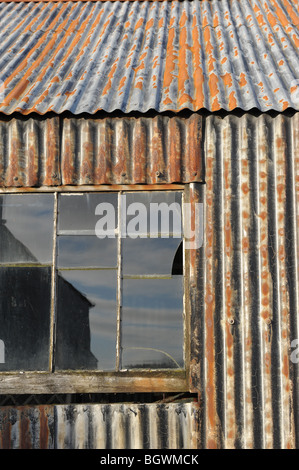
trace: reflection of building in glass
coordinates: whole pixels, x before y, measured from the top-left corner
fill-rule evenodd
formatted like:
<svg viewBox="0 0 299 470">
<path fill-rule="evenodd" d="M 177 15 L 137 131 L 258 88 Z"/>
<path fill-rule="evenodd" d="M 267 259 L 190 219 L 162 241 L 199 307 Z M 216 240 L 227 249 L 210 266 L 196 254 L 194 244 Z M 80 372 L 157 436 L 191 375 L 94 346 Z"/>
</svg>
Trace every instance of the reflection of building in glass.
<svg viewBox="0 0 299 470">
<path fill-rule="evenodd" d="M 51 266 L 37 266 L 38 261 L 22 242 L 18 240 L 5 225 L 6 221 L 2 217 L 2 198 L 0 198 L 0 265 L 0 326 L 0 339 L 4 342 L 5 350 L 5 363 L 0 364 L 0 370 L 47 370 L 49 366 L 50 311 L 51 299 Z M 63 278 L 58 275 L 59 323 L 59 330 L 57 327 L 57 341 L 59 345 L 57 352 L 57 359 L 63 368 L 97 369 L 97 360 L 90 350 L 90 337 L 89 310 L 92 306 L 88 299 Z"/>
<path fill-rule="evenodd" d="M 58 281 L 57 298 L 58 302 L 57 325 L 57 342 L 56 357 L 55 362 L 58 369 L 97 369 L 97 360 L 90 350 L 90 343 L 91 339 L 89 317 L 89 311 L 94 305 L 80 292 L 70 283 L 61 276 L 58 276 Z"/>
</svg>

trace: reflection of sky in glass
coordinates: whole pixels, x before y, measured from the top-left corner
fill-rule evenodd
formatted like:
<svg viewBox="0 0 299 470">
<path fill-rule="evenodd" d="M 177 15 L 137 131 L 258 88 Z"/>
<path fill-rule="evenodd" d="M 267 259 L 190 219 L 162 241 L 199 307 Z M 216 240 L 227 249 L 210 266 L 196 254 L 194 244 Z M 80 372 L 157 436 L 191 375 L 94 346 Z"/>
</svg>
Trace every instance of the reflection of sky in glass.
<svg viewBox="0 0 299 470">
<path fill-rule="evenodd" d="M 61 271 L 60 275 L 89 300 L 93 305 L 89 312 L 89 316 L 91 339 L 90 349 L 98 361 L 98 370 L 115 370 L 116 344 L 116 319 L 117 315 L 116 308 L 116 296 L 117 270 L 106 271 L 96 270 L 85 271 L 75 270 L 73 271 Z M 70 318 L 70 327 L 71 329 L 72 323 Z"/>
<path fill-rule="evenodd" d="M 123 274 L 161 274 L 170 275 L 172 270 L 173 263 L 176 252 L 181 241 L 180 239 L 169 239 L 157 238 L 159 239 L 141 238 L 135 239 L 125 238 L 122 243 L 123 251 Z"/>
<path fill-rule="evenodd" d="M 118 196 L 117 193 L 90 193 L 84 194 L 60 195 L 59 202 L 59 221 L 58 226 L 59 230 L 95 230 L 96 222 L 102 217 L 98 215 L 95 215 L 95 211 L 98 204 L 103 203 L 109 203 L 113 205 L 115 209 L 115 215 L 117 219 L 117 200 Z"/>
<path fill-rule="evenodd" d="M 20 195 L 8 195 L 0 196 L 3 202 L 3 211 L 2 218 L 6 220 L 5 225 L 18 241 L 20 241 L 33 255 L 40 263 L 50 263 L 52 259 L 53 229 L 53 218 L 54 196 L 50 194 L 24 194 Z M 27 260 L 20 259 L 19 262 L 26 262 Z"/>
<path fill-rule="evenodd" d="M 171 279 L 124 279 L 123 284 L 123 308 L 122 335 L 123 357 L 122 364 L 123 368 L 147 366 L 155 368 L 164 367 L 183 367 L 183 314 L 182 275 Z"/>
<path fill-rule="evenodd" d="M 57 262 L 59 267 L 117 267 L 117 240 L 108 238 L 100 239 L 95 236 L 58 236 L 58 258 Z"/>
<path fill-rule="evenodd" d="M 151 204 L 164 204 L 167 212 L 164 212 L 163 220 L 165 223 L 165 217 L 169 218 L 169 229 L 163 229 L 161 222 L 161 213 L 158 214 L 158 226 L 156 227 L 161 234 L 176 233 L 182 233 L 181 214 L 181 192 L 151 191 L 153 192 L 145 192 L 125 193 L 122 197 L 122 210 L 124 210 L 124 203 L 128 212 L 130 204 L 141 203 L 145 206 L 145 210 L 139 213 L 137 209 L 135 216 L 133 210 L 133 215 L 127 215 L 127 228 L 130 233 L 130 221 L 144 213 L 146 214 L 146 224 L 147 232 L 148 234 L 153 227 L 151 225 Z M 131 227 L 133 230 L 142 231 L 138 225 L 137 228 Z M 174 213 L 170 210 L 168 211 L 171 207 L 175 208 Z M 174 207 L 170 205 L 175 204 Z"/>
</svg>

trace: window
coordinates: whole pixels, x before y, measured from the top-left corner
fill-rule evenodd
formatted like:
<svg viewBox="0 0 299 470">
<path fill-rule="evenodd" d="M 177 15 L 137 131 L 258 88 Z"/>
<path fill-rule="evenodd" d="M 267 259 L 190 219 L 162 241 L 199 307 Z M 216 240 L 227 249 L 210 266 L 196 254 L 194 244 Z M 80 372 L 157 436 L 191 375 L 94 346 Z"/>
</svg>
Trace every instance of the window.
<svg viewBox="0 0 299 470">
<path fill-rule="evenodd" d="M 15 383 L 21 381 L 19 371 L 33 376 L 27 383 L 29 392 L 36 389 L 34 371 L 39 373 L 39 386 L 44 388 L 58 376 L 61 378 L 59 391 L 67 393 L 73 386 L 63 380 L 71 375 L 78 378 L 78 387 L 92 391 L 84 384 L 83 377 L 97 378 L 94 387 L 98 392 L 103 384 L 118 384 L 123 377 L 142 377 L 147 374 L 163 378 L 165 391 L 167 379 L 181 378 L 180 386 L 173 384 L 175 390 L 186 389 L 187 352 L 186 337 L 188 330 L 186 319 L 186 280 L 184 274 L 184 243 L 182 225 L 182 211 L 183 191 L 133 191 L 107 192 L 4 194 L 0 196 L 0 297 L 1 345 L 0 372 L 15 373 Z"/>
</svg>

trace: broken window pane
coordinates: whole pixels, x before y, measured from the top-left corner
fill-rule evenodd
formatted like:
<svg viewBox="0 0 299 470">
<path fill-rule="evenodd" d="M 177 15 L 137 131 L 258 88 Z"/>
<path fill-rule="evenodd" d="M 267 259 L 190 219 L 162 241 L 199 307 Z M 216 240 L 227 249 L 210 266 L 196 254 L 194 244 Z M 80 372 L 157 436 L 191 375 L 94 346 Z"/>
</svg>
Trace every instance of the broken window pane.
<svg viewBox="0 0 299 470">
<path fill-rule="evenodd" d="M 57 327 L 56 360 L 56 369 L 71 369 L 114 370 L 116 358 L 116 308 L 117 270 L 75 270 L 73 271 L 59 271 L 58 276 Z"/>
<path fill-rule="evenodd" d="M 54 199 L 53 195 L 47 194 L 34 194 L 10 195 L 0 195 L 0 264 L 16 264 L 20 263 L 33 264 L 49 264 L 52 260 L 53 232 L 53 217 Z"/>
<path fill-rule="evenodd" d="M 124 279 L 123 286 L 122 355 L 122 368 L 126 369 L 135 368 L 183 368 L 183 279 L 181 275 L 171 279 Z"/>
<path fill-rule="evenodd" d="M 110 238 L 100 239 L 95 236 L 58 236 L 58 258 L 57 262 L 59 267 L 117 267 L 117 239 L 108 239 Z"/>
<path fill-rule="evenodd" d="M 49 370 L 49 344 L 51 293 L 51 267 L 1 267 L 0 272 L 0 339 L 4 345 L 4 361 L 0 359 L 0 371 L 17 370 Z"/>
</svg>

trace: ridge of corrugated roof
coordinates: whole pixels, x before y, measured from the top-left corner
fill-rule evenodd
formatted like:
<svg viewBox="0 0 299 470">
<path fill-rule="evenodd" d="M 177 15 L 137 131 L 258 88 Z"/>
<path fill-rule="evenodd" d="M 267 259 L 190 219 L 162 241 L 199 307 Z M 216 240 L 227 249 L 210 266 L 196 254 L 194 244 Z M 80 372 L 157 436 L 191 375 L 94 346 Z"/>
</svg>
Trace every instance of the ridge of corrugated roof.
<svg viewBox="0 0 299 470">
<path fill-rule="evenodd" d="M 127 113 L 134 111 L 143 113 L 153 109 L 158 112 L 206 109 L 210 111 L 241 109 L 245 111 L 256 108 L 263 112 L 272 110 L 282 111 L 288 108 L 299 109 L 298 12 L 298 0 L 201 0 L 164 2 L 101 2 L 0 3 L 0 77 L 2 81 L 0 105 L 0 112 L 7 114 L 18 112 L 25 114 L 69 111 L 75 115 L 83 113 L 94 114 L 100 110 L 111 112 L 118 110 Z"/>
</svg>

